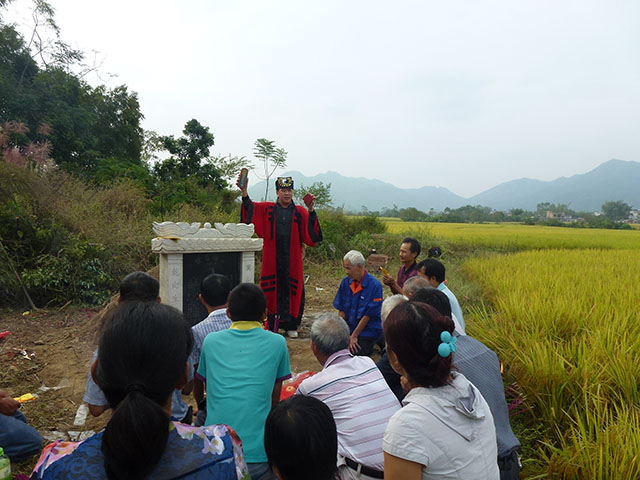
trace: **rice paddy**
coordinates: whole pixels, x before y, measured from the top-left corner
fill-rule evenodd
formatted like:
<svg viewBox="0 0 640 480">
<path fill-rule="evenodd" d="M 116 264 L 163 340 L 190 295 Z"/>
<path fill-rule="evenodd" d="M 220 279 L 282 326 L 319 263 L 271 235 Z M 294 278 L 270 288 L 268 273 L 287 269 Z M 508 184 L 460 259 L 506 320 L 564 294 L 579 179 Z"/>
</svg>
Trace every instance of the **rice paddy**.
<svg viewBox="0 0 640 480">
<path fill-rule="evenodd" d="M 428 223 L 396 221 L 385 219 L 388 231 L 394 233 L 426 232 L 438 239 L 469 246 L 482 247 L 507 251 L 514 251 L 530 249 L 555 249 L 559 248 L 574 249 L 596 248 L 601 249 L 640 249 L 640 230 L 635 229 L 629 230 L 588 229 L 515 224 L 507 223 L 482 224 Z"/>
</svg>

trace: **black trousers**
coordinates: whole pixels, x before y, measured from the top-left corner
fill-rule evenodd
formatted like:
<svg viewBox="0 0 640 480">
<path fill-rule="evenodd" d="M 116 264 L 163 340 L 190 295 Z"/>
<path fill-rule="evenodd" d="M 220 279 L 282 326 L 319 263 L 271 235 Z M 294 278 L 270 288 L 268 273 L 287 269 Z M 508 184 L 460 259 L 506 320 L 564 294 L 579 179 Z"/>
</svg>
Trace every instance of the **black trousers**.
<svg viewBox="0 0 640 480">
<path fill-rule="evenodd" d="M 276 331 L 276 329 L 283 329 L 287 331 L 292 330 L 297 330 L 301 322 L 304 310 L 305 302 L 305 291 L 303 286 L 299 312 L 298 313 L 298 317 L 294 317 L 287 312 L 282 314 L 272 314 L 268 315 L 268 327 L 270 331 Z M 278 325 L 276 326 L 276 316 Z"/>
<path fill-rule="evenodd" d="M 500 474 L 500 480 L 518 480 L 519 478 L 520 464 L 517 449 L 513 449 L 509 454 L 498 458 L 498 463 Z"/>
</svg>

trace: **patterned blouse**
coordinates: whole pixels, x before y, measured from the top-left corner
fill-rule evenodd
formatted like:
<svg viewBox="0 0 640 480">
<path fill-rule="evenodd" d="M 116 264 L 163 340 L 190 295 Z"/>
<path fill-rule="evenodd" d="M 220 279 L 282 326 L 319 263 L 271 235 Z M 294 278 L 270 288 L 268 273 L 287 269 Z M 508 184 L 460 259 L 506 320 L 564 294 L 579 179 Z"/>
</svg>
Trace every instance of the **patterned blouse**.
<svg viewBox="0 0 640 480">
<path fill-rule="evenodd" d="M 168 480 L 178 478 L 183 479 L 250 480 L 240 439 L 232 429 L 225 425 L 212 425 L 205 427 L 196 427 L 171 420 L 167 446 L 165 452 L 148 478 Z M 106 475 L 101 447 L 103 431 L 81 442 L 57 441 L 45 447 L 30 478 L 37 480 L 66 478 L 85 479 L 105 479 Z"/>
</svg>

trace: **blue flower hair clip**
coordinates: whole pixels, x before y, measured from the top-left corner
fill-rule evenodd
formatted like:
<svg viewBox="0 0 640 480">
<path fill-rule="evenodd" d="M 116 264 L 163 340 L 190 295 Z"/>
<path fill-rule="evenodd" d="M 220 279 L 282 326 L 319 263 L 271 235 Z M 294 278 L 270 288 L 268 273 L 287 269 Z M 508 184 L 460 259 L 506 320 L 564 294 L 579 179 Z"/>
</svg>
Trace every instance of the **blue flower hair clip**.
<svg viewBox="0 0 640 480">
<path fill-rule="evenodd" d="M 456 344 L 457 342 L 457 337 L 452 337 L 449 332 L 445 330 L 441 333 L 440 338 L 442 342 L 438 347 L 438 353 L 440 356 L 445 358 L 449 356 L 451 353 L 456 352 L 457 348 Z"/>
</svg>

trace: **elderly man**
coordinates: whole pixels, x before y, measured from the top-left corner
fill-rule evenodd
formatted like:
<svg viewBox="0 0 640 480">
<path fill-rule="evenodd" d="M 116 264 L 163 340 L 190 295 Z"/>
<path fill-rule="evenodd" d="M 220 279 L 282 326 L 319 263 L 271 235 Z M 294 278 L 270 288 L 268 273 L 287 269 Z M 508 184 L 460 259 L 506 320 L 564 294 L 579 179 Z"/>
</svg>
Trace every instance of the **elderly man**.
<svg viewBox="0 0 640 480">
<path fill-rule="evenodd" d="M 382 449 L 382 441 L 388 420 L 401 406 L 373 362 L 370 358 L 351 355 L 348 349 L 350 342 L 349 331 L 344 321 L 334 314 L 327 314 L 315 321 L 311 328 L 311 348 L 316 358 L 323 367 L 321 372 L 303 381 L 298 388 L 297 394 L 312 396 L 324 402 L 330 409 L 336 422 L 338 441 L 338 462 L 340 477 L 344 479 L 383 479 L 384 457 Z"/>
<path fill-rule="evenodd" d="M 397 294 L 402 293 L 405 281 L 417 275 L 418 273 L 416 260 L 421 251 L 421 246 L 417 239 L 410 237 L 406 237 L 402 242 L 399 253 L 399 257 L 402 263 L 397 275 L 396 279 L 386 275 L 383 276 L 383 283 L 388 286 L 393 294 Z"/>
<path fill-rule="evenodd" d="M 237 184 L 242 195 L 241 222 L 254 224 L 256 234 L 264 240 L 260 285 L 267 299 L 269 330 L 277 332 L 279 328 L 284 329 L 289 337 L 298 338 L 297 328 L 300 324 L 304 308 L 304 289 L 302 255 L 303 244 L 313 246 L 322 241 L 322 233 L 314 207 L 314 196 L 305 197 L 307 209 L 294 204 L 293 199 L 294 182 L 291 177 L 278 177 L 275 184 L 277 197 L 277 202 L 253 202 L 249 197 L 247 191 L 248 182 L 242 183 L 239 175 Z"/>
<path fill-rule="evenodd" d="M 351 250 L 343 257 L 343 263 L 347 276 L 342 280 L 332 306 L 339 311 L 339 316 L 345 320 L 349 328 L 350 334 L 349 350 L 355 355 L 361 355 L 370 356 L 373 350 L 373 346 L 381 333 L 380 309 L 382 304 L 382 284 L 365 270 L 365 259 L 359 251 Z"/>
</svg>

